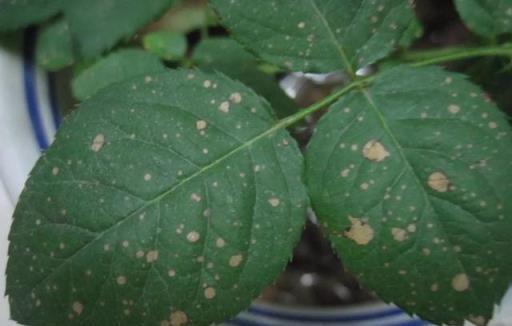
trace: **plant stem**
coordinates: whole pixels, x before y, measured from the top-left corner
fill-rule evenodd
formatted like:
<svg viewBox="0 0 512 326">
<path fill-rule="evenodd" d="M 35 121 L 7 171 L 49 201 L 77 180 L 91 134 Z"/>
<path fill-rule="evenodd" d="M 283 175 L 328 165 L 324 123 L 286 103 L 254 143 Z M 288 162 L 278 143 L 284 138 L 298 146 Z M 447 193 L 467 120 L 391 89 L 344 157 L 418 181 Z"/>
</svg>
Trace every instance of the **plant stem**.
<svg viewBox="0 0 512 326">
<path fill-rule="evenodd" d="M 458 60 L 478 57 L 497 56 L 512 57 L 512 44 L 502 44 L 504 45 L 495 46 L 472 48 L 453 48 L 422 51 L 416 51 L 403 54 L 400 59 L 405 61 L 411 63 L 411 66 L 416 67 Z"/>
<path fill-rule="evenodd" d="M 477 57 L 496 56 L 512 57 L 512 43 L 502 45 L 473 48 L 455 48 L 441 49 L 422 51 L 417 51 L 406 53 L 399 57 L 401 63 L 408 63 L 413 67 L 418 67 L 446 62 Z M 309 107 L 281 120 L 273 127 L 263 134 L 262 136 L 270 134 L 276 130 L 288 127 L 303 119 L 314 112 L 331 104 L 344 95 L 355 88 L 360 88 L 365 86 L 372 82 L 379 73 L 365 78 L 355 80 L 349 83 L 339 90 L 326 97 L 320 101 L 315 103 Z"/>
<path fill-rule="evenodd" d="M 331 94 L 319 101 L 310 106 L 309 107 L 298 112 L 279 121 L 271 130 L 275 130 L 288 127 L 303 119 L 307 116 L 318 110 L 330 105 L 344 95 L 355 88 L 361 87 L 366 85 L 372 81 L 376 76 L 370 76 L 365 78 L 364 78 L 353 81 L 347 84 L 339 90 Z"/>
</svg>

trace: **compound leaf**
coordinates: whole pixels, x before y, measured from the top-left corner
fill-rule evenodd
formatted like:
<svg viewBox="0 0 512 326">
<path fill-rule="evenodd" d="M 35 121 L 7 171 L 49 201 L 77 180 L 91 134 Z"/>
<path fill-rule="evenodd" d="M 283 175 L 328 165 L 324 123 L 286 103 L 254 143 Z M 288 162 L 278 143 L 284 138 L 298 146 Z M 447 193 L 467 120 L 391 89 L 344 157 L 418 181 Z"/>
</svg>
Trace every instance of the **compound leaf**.
<svg viewBox="0 0 512 326">
<path fill-rule="evenodd" d="M 220 15 L 223 22 L 237 40 L 258 54 L 265 60 L 294 71 L 328 72 L 343 68 L 353 73 L 358 68 L 375 62 L 388 54 L 395 48 L 415 17 L 407 1 L 399 0 L 376 1 L 372 0 L 342 0 L 338 1 L 318 0 L 290 0 L 278 1 L 264 0 L 260 1 L 240 0 L 213 0 L 212 4 Z"/>
<path fill-rule="evenodd" d="M 510 126 L 504 116 L 479 89 L 459 75 L 445 72 L 438 68 L 418 69 L 399 67 L 379 75 L 370 88 L 355 91 L 336 103 L 319 124 L 307 153 L 307 180 L 313 206 L 323 226 L 348 267 L 358 274 L 363 283 L 387 301 L 391 301 L 434 322 L 460 325 L 465 318 L 481 324 L 490 318 L 494 304 L 499 302 L 511 279 L 512 260 L 509 251 L 512 244 L 512 201 L 512 135 Z"/>
<path fill-rule="evenodd" d="M 31 174 L 15 211 L 11 232 L 7 273 L 7 290 L 13 319 L 26 325 L 204 325 L 223 320 L 239 312 L 283 269 L 302 230 L 308 200 L 301 180 L 302 158 L 296 144 L 286 131 L 276 127 L 269 105 L 246 87 L 221 75 L 182 70 L 149 75 L 111 86 L 85 102 L 64 122 L 52 146 L 38 162 Z"/>
<path fill-rule="evenodd" d="M 456 0 L 455 2 L 457 9 L 468 28 L 480 35 L 490 37 L 496 36 L 500 34 L 512 32 L 512 2 L 508 1 L 494 0 Z"/>
</svg>

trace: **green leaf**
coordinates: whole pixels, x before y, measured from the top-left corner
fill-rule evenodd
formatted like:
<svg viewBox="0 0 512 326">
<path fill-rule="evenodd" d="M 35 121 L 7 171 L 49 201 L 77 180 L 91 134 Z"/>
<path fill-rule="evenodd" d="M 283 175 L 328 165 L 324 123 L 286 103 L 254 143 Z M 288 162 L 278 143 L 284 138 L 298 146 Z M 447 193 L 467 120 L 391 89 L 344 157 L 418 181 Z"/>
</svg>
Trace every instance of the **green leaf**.
<svg viewBox="0 0 512 326">
<path fill-rule="evenodd" d="M 410 24 L 408 28 L 404 31 L 402 36 L 399 42 L 399 46 L 402 48 L 409 48 L 414 42 L 415 41 L 423 35 L 423 27 L 418 20 L 414 19 Z"/>
<path fill-rule="evenodd" d="M 169 11 L 156 23 L 159 29 L 170 32 L 185 34 L 197 29 L 206 28 L 206 27 L 216 25 L 217 23 L 216 17 L 212 9 L 207 6 L 207 3 L 201 2 L 182 1 L 178 3 Z"/>
<path fill-rule="evenodd" d="M 170 71 L 112 86 L 84 103 L 68 117 L 57 134 L 55 142 L 35 166 L 17 205 L 10 235 L 7 288 L 13 320 L 29 325 L 183 325 L 185 320 L 191 325 L 204 325 L 223 320 L 239 312 L 283 269 L 302 230 L 307 202 L 305 188 L 301 181 L 302 159 L 296 142 L 274 122 L 269 105 L 244 85 L 217 74 L 205 74 L 198 71 Z"/>
<path fill-rule="evenodd" d="M 284 92 L 280 87 L 274 76 L 265 73 L 258 69 L 258 63 L 255 57 L 244 49 L 236 42 L 227 38 L 211 38 L 202 41 L 196 48 L 193 55 L 193 59 L 202 70 L 211 71 L 219 71 L 234 79 L 239 80 L 267 99 L 275 110 L 278 117 L 283 118 L 297 111 L 297 105 Z"/>
<path fill-rule="evenodd" d="M 512 32 L 512 2 L 508 1 L 494 0 L 455 0 L 456 7 L 462 18 L 469 29 L 480 35 L 490 37 L 496 36 L 500 34 Z"/>
<path fill-rule="evenodd" d="M 58 70 L 72 64 L 74 61 L 74 57 L 71 37 L 68 24 L 63 18 L 57 21 L 43 27 L 38 34 L 36 49 L 36 58 L 38 65 L 47 70 L 53 71 Z"/>
<path fill-rule="evenodd" d="M 150 1 L 130 0 L 115 0 L 111 1 L 99 0 L 91 0 L 87 1 L 67 1 L 63 8 L 70 25 L 73 36 L 77 39 L 80 52 L 86 57 L 96 56 L 106 49 L 110 48 L 118 42 L 121 38 L 129 36 L 134 33 L 137 29 L 148 23 L 164 10 L 172 4 L 174 0 L 154 0 Z"/>
<path fill-rule="evenodd" d="M 213 5 L 220 15 L 223 22 L 232 33 L 236 39 L 258 54 L 265 60 L 294 71 L 328 72 L 343 68 L 352 73 L 358 68 L 375 62 L 384 57 L 396 48 L 400 39 L 415 17 L 407 1 L 399 0 L 376 1 L 372 0 L 341 0 L 337 1 L 319 0 L 289 0 L 277 1 L 265 0 L 259 1 L 237 0 L 212 0 Z"/>
<path fill-rule="evenodd" d="M 111 48 L 120 40 L 131 35 L 172 5 L 175 0 L 154 0 L 150 1 L 128 0 L 113 0 L 109 1 L 99 0 L 82 1 L 42 0 L 5 0 L 0 2 L 0 30 L 20 28 L 35 23 L 40 22 L 60 12 L 64 13 L 65 19 L 69 24 L 73 42 L 79 54 L 84 57 L 96 57 L 106 50 Z"/>
<path fill-rule="evenodd" d="M 74 96 L 79 100 L 83 100 L 93 95 L 102 89 L 111 84 L 129 79 L 138 75 L 163 71 L 165 68 L 158 58 L 152 54 L 138 49 L 124 49 L 113 53 L 102 59 L 86 69 L 81 71 L 79 75 L 72 81 L 72 88 Z"/>
<path fill-rule="evenodd" d="M 144 48 L 150 52 L 153 53 L 166 60 L 171 60 L 175 61 L 180 60 L 185 56 L 187 48 L 187 42 L 185 36 L 181 34 L 170 32 L 161 31 L 148 34 L 144 37 L 143 42 Z"/>
<path fill-rule="evenodd" d="M 313 206 L 323 226 L 348 267 L 357 274 L 364 284 L 386 301 L 395 303 L 409 311 L 434 322 L 461 325 L 464 317 L 480 324 L 491 316 L 493 304 L 498 303 L 511 280 L 512 259 L 510 254 L 512 225 L 512 168 L 512 131 L 504 116 L 479 89 L 459 75 L 445 72 L 438 68 L 418 69 L 399 67 L 379 75 L 371 88 L 354 91 L 335 104 L 319 124 L 307 152 L 307 179 Z"/>
<path fill-rule="evenodd" d="M 0 31 L 11 30 L 18 29 L 33 24 L 38 23 L 57 14 L 61 7 L 61 0 L 0 0 Z"/>
</svg>

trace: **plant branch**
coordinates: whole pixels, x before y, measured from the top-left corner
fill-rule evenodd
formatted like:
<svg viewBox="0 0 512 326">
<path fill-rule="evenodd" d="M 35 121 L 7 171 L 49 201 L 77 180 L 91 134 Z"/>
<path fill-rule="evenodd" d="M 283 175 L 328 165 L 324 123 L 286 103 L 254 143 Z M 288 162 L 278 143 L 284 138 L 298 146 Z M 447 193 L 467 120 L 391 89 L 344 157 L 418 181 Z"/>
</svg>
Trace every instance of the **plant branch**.
<svg viewBox="0 0 512 326">
<path fill-rule="evenodd" d="M 413 67 L 418 67 L 435 64 L 478 57 L 491 57 L 500 56 L 512 58 L 512 43 L 502 45 L 473 48 L 455 48 L 439 49 L 423 51 L 415 51 L 402 54 L 399 58 L 401 63 L 407 63 Z M 349 83 L 339 90 L 326 97 L 320 101 L 315 103 L 309 107 L 281 120 L 276 125 L 260 136 L 266 136 L 277 130 L 288 127 L 303 119 L 312 113 L 328 106 L 350 91 L 356 88 L 360 88 L 369 84 L 376 78 L 378 74 L 364 78 L 355 80 Z"/>
<path fill-rule="evenodd" d="M 269 133 L 282 128 L 286 128 L 290 126 L 303 119 L 314 112 L 326 107 L 330 105 L 344 95 L 355 88 L 361 87 L 366 85 L 372 81 L 376 76 L 370 76 L 365 78 L 364 78 L 353 81 L 347 84 L 339 90 L 331 94 L 319 101 L 315 103 L 307 108 L 302 110 L 279 121 L 273 128 L 269 129 Z"/>
<path fill-rule="evenodd" d="M 512 58 L 512 44 L 502 44 L 504 45 L 470 48 L 462 48 L 464 47 L 454 48 L 440 49 L 421 51 L 415 51 L 402 54 L 399 58 L 400 59 L 411 64 L 411 66 L 416 67 L 453 61 L 473 58 L 478 57 L 492 57 L 499 56 Z"/>
</svg>

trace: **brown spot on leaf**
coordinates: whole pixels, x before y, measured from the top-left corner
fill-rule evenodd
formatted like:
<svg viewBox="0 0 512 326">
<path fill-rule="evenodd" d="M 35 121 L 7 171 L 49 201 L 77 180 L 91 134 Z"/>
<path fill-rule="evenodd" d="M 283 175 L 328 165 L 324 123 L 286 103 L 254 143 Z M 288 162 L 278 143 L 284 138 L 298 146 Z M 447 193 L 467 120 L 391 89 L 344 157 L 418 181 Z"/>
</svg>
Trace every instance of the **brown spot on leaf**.
<svg viewBox="0 0 512 326">
<path fill-rule="evenodd" d="M 97 134 L 93 140 L 92 144 L 91 145 L 91 150 L 93 150 L 95 152 L 99 152 L 103 146 L 105 142 L 105 136 L 102 134 Z"/>
<path fill-rule="evenodd" d="M 149 251 L 146 255 L 146 261 L 149 263 L 151 263 L 157 260 L 159 255 L 159 254 L 158 250 L 151 250 L 153 251 Z"/>
<path fill-rule="evenodd" d="M 80 315 L 83 311 L 84 307 L 82 303 L 77 301 L 73 303 L 72 308 L 74 312 L 78 315 Z"/>
<path fill-rule="evenodd" d="M 116 280 L 118 285 L 125 285 L 127 282 L 127 278 L 125 276 L 121 275 L 122 276 L 118 276 Z"/>
<path fill-rule="evenodd" d="M 449 189 L 450 183 L 447 177 L 444 173 L 440 172 L 434 172 L 429 176 L 428 181 L 428 185 L 433 189 L 439 192 L 447 192 Z"/>
<path fill-rule="evenodd" d="M 392 228 L 391 231 L 391 233 L 394 239 L 395 240 L 399 242 L 405 241 L 408 238 L 407 231 L 403 229 L 399 228 Z"/>
<path fill-rule="evenodd" d="M 209 287 L 204 290 L 204 295 L 206 299 L 212 299 L 214 298 L 216 294 L 216 290 L 212 287 Z"/>
<path fill-rule="evenodd" d="M 374 231 L 369 224 L 365 223 L 360 219 L 349 216 L 348 218 L 352 224 L 348 230 L 344 231 L 343 235 L 357 243 L 359 245 L 366 245 L 373 239 L 374 235 Z"/>
<path fill-rule="evenodd" d="M 465 291 L 469 288 L 470 282 L 468 277 L 465 273 L 462 273 L 455 275 L 451 283 L 454 290 L 460 292 Z"/>
<path fill-rule="evenodd" d="M 229 264 L 231 267 L 235 267 L 239 266 L 243 259 L 243 256 L 240 254 L 236 255 L 235 255 L 231 257 L 230 256 Z"/>
<path fill-rule="evenodd" d="M 389 158 L 390 154 L 382 144 L 376 140 L 371 140 L 365 144 L 362 151 L 365 158 L 371 161 L 378 162 L 385 160 L 388 156 Z"/>
<path fill-rule="evenodd" d="M 280 200 L 278 198 L 274 197 L 268 200 L 269 204 L 273 207 L 276 207 L 280 204 Z"/>
<path fill-rule="evenodd" d="M 176 311 L 170 314 L 170 322 L 172 326 L 180 326 L 185 324 L 188 322 L 188 318 L 186 314 L 182 311 Z"/>
</svg>

